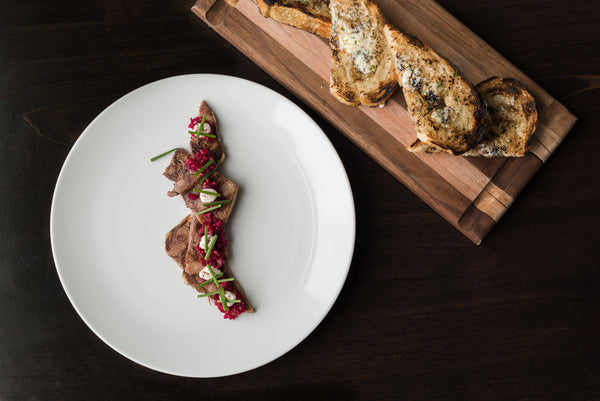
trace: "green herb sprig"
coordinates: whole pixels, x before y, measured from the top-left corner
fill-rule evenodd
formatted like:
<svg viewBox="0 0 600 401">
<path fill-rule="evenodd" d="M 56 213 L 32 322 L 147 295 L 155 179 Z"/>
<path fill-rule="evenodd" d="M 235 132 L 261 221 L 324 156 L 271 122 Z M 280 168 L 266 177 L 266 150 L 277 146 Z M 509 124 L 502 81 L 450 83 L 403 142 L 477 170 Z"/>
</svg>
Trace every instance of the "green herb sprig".
<svg viewBox="0 0 600 401">
<path fill-rule="evenodd" d="M 174 148 L 170 150 L 159 155 L 153 157 L 149 160 L 152 162 L 159 159 L 168 154 L 169 154 L 174 151 L 178 149 L 179 148 Z"/>
<path fill-rule="evenodd" d="M 203 172 L 211 165 L 214 163 L 214 158 L 211 158 L 193 175 L 196 177 L 197 177 Z"/>
</svg>

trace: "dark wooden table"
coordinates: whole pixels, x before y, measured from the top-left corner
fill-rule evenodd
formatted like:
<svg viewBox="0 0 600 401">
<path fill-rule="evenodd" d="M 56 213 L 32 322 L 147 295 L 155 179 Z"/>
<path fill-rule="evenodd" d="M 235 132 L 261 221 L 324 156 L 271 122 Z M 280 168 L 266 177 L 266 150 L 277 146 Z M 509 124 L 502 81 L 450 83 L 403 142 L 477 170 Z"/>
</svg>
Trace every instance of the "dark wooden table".
<svg viewBox="0 0 600 401">
<path fill-rule="evenodd" d="M 195 17 L 189 10 L 193 1 L 60 1 L 4 0 L 0 5 L 0 400 L 210 399 L 217 400 L 600 400 L 600 253 L 598 249 L 600 214 L 600 97 L 600 4 L 587 0 L 440 0 L 443 6 L 548 91 L 579 118 L 579 122 L 480 246 L 474 245 L 301 102 Z M 169 76 L 202 72 L 219 73 L 242 77 L 270 87 L 302 106 L 324 130 L 344 162 L 354 191 L 357 214 L 356 249 L 347 281 L 331 312 L 306 340 L 282 357 L 258 369 L 231 377 L 212 379 L 189 379 L 162 374 L 137 365 L 114 351 L 93 334 L 73 309 L 57 277 L 50 246 L 49 221 L 53 189 L 64 159 L 86 125 L 109 104 L 139 86 Z"/>
</svg>

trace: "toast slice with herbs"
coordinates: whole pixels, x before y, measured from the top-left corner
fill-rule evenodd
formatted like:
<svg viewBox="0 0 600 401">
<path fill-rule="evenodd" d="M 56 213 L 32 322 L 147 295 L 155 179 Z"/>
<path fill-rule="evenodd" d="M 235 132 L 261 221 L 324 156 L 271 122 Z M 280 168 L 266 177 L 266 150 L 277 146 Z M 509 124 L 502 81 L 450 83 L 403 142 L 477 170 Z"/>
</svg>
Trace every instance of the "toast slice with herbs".
<svg viewBox="0 0 600 401">
<path fill-rule="evenodd" d="M 490 122 L 479 144 L 462 155 L 465 156 L 474 156 L 493 157 L 497 156 L 512 157 L 521 157 L 525 155 L 531 144 L 537 123 L 537 112 L 535 100 L 522 84 L 516 79 L 492 77 L 477 85 L 476 89 L 487 104 L 490 117 Z M 418 140 L 407 149 L 413 152 L 418 153 L 422 152 L 431 153 L 446 151 L 434 145 L 428 145 Z"/>
<path fill-rule="evenodd" d="M 413 36 L 400 31 L 389 25 L 385 26 L 385 34 L 389 44 L 407 105 L 407 110 L 415 125 L 418 139 L 426 144 L 437 146 L 454 154 L 462 154 L 472 148 L 480 141 L 486 126 L 488 117 L 485 104 L 473 86 L 458 69 L 428 46 Z"/>
<path fill-rule="evenodd" d="M 257 4 L 260 12 L 264 17 L 269 17 L 276 21 L 289 25 L 320 36 L 325 38 L 329 38 L 331 31 L 331 17 L 329 0 L 257 0 Z"/>
<path fill-rule="evenodd" d="M 330 78 L 330 93 L 344 104 L 355 106 L 361 104 L 369 106 L 382 106 L 398 87 L 395 65 L 395 61 L 392 57 L 384 33 L 385 20 L 379 8 L 372 2 L 368 0 L 330 0 L 332 26 L 330 43 L 332 50 L 332 64 Z"/>
</svg>

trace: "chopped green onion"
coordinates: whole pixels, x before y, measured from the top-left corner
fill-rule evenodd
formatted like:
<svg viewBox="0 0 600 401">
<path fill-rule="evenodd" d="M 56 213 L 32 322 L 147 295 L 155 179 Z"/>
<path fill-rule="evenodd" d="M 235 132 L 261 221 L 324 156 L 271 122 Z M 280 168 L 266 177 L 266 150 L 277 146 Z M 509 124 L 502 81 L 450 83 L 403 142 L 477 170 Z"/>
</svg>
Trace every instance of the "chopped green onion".
<svg viewBox="0 0 600 401">
<path fill-rule="evenodd" d="M 200 288 L 208 284 L 213 283 L 213 279 L 211 278 L 196 286 L 198 287 L 196 288 Z M 222 272 L 216 275 L 216 277 L 217 279 L 223 276 L 225 274 Z M 227 279 L 219 280 L 219 282 L 222 282 L 224 280 L 229 280 Z"/>
<path fill-rule="evenodd" d="M 217 286 L 221 303 L 222 303 L 224 311 L 228 311 L 227 300 L 226 300 L 223 288 L 220 286 L 210 265 L 207 265 L 208 270 Z"/>
<path fill-rule="evenodd" d="M 203 115 L 200 125 L 198 129 L 198 133 L 197 137 L 199 138 L 201 132 L 202 132 L 206 118 L 206 115 Z"/>
<path fill-rule="evenodd" d="M 216 201 L 208 203 L 204 203 L 203 206 L 207 206 L 220 205 L 226 204 L 231 202 L 231 200 L 223 200 L 219 201 Z"/>
<path fill-rule="evenodd" d="M 233 299 L 235 300 L 227 300 L 227 302 L 232 303 L 241 303 L 241 300 L 237 299 Z"/>
<path fill-rule="evenodd" d="M 178 149 L 179 148 L 174 148 L 170 150 L 161 154 L 151 158 L 151 159 L 149 160 L 154 161 L 174 151 Z"/>
<path fill-rule="evenodd" d="M 236 279 L 232 277 L 231 278 L 221 279 L 223 280 L 218 280 L 219 283 L 226 282 L 234 281 Z"/>
<path fill-rule="evenodd" d="M 212 169 L 201 178 L 198 182 L 199 185 L 202 185 L 203 183 L 216 169 Z M 213 160 L 212 158 L 211 160 Z"/>
<path fill-rule="evenodd" d="M 198 215 L 199 215 L 212 211 L 221 207 L 223 205 L 219 204 L 212 207 L 208 208 L 196 213 Z"/>
<path fill-rule="evenodd" d="M 214 163 L 214 159 L 212 158 L 204 164 L 204 165 L 193 175 L 197 177 L 198 175 L 204 171 L 213 163 Z"/>
<path fill-rule="evenodd" d="M 458 71 L 455 70 L 454 75 L 453 73 L 453 78 L 454 78 L 458 75 Z"/>
<path fill-rule="evenodd" d="M 220 300 L 218 300 L 222 303 L 224 311 L 228 311 L 227 299 L 226 299 L 223 288 L 219 286 L 218 288 L 219 290 L 219 294 Z"/>
<path fill-rule="evenodd" d="M 208 225 L 206 225 L 205 228 L 205 236 L 204 234 L 205 242 L 205 246 L 204 248 L 205 250 L 208 249 Z"/>
<path fill-rule="evenodd" d="M 215 234 L 211 239 L 210 243 L 206 249 L 206 253 L 204 259 L 207 260 L 208 260 L 216 243 L 217 237 L 218 239 L 218 234 Z"/>
<path fill-rule="evenodd" d="M 214 192 L 204 190 L 200 190 L 197 192 L 206 194 L 211 195 L 213 195 L 219 197 L 221 196 L 221 194 Z"/>
<path fill-rule="evenodd" d="M 197 295 L 198 298 L 203 297 L 215 295 L 219 294 L 219 291 L 215 291 L 215 292 L 206 293 Z"/>
<path fill-rule="evenodd" d="M 200 134 L 205 137 L 216 138 L 216 136 L 211 134 Z M 187 131 L 191 134 L 197 134 L 197 132 L 195 131 Z M 199 137 L 199 135 L 196 136 Z"/>
</svg>

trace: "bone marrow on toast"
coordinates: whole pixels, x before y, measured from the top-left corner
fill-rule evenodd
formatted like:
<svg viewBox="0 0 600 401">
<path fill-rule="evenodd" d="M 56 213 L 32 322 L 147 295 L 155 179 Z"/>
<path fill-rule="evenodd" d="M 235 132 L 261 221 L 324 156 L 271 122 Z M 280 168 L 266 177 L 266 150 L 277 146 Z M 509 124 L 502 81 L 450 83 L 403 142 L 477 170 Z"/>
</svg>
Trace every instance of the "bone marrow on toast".
<svg viewBox="0 0 600 401">
<path fill-rule="evenodd" d="M 238 185 L 215 170 L 225 157 L 222 142 L 217 130 L 217 123 L 214 113 L 203 100 L 199 110 L 199 115 L 190 119 L 189 127 L 191 152 L 181 148 L 175 149 L 170 161 L 163 174 L 168 179 L 173 182 L 173 187 L 167 194 L 172 197 L 181 196 L 191 213 L 165 235 L 165 249 L 167 254 L 180 266 L 184 283 L 192 287 L 199 293 L 198 298 L 208 298 L 223 314 L 225 319 L 234 319 L 243 313 L 254 311 L 241 287 L 229 268 L 227 261 L 227 241 L 224 223 L 228 220 L 237 197 Z"/>
<path fill-rule="evenodd" d="M 536 129 L 537 117 L 534 98 L 520 83 L 511 78 L 490 78 L 476 88 L 453 64 L 410 33 L 404 32 L 388 23 L 377 5 L 372 0 L 256 0 L 262 15 L 329 39 L 331 51 L 330 91 L 333 96 L 346 105 L 382 106 L 397 87 L 401 85 L 408 112 L 416 132 L 416 141 L 406 149 L 415 153 L 450 153 L 456 155 L 493 157 L 497 156 L 512 157 L 522 156 L 527 152 Z"/>
</svg>

